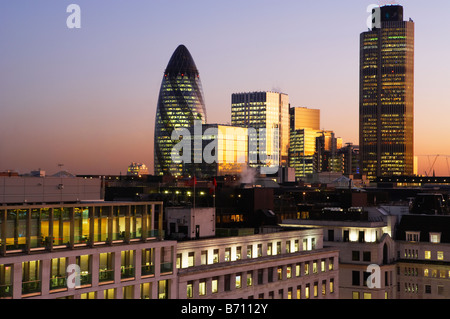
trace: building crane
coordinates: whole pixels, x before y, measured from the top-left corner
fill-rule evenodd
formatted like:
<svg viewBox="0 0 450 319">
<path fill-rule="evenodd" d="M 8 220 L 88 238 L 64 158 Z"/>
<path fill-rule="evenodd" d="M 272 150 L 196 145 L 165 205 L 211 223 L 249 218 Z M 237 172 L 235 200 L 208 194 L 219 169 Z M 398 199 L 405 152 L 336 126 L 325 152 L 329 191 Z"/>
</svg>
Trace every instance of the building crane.
<svg viewBox="0 0 450 319">
<path fill-rule="evenodd" d="M 440 155 L 438 153 L 435 158 L 432 165 L 431 166 L 428 174 L 426 174 L 426 176 L 430 176 L 431 173 L 437 160 Z"/>
<path fill-rule="evenodd" d="M 440 168 L 441 174 L 444 174 L 445 166 L 445 162 L 444 164 L 443 160 L 445 157 L 449 176 L 450 176 L 450 155 L 446 155 L 440 154 L 436 155 L 434 154 L 428 155 L 430 154 L 422 154 L 420 155 L 415 155 L 415 157 L 427 158 L 428 160 L 428 166 L 423 168 L 425 176 L 430 176 L 435 168 L 438 167 Z M 435 159 L 432 161 L 433 157 Z M 426 165 L 425 162 L 424 165 Z"/>
</svg>

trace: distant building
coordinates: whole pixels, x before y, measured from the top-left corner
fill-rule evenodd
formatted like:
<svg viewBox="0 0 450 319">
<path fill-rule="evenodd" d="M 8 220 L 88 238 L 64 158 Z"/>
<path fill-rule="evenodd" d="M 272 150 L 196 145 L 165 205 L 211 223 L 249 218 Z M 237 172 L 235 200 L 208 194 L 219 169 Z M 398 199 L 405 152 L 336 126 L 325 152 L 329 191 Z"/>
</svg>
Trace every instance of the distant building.
<svg viewBox="0 0 450 319">
<path fill-rule="evenodd" d="M 290 115 L 290 136 L 289 159 L 289 166 L 295 169 L 295 179 L 301 179 L 314 172 L 314 164 L 315 160 L 314 156 L 316 151 L 316 141 L 317 133 L 320 129 L 320 110 L 300 107 L 294 107 L 289 109 Z"/>
<path fill-rule="evenodd" d="M 276 167 L 288 165 L 289 140 L 290 131 L 289 122 L 289 95 L 275 92 L 249 92 L 247 93 L 236 93 L 232 94 L 231 118 L 231 124 L 234 126 L 244 127 L 249 129 L 249 157 L 250 165 L 254 167 Z M 260 135 L 260 129 L 265 129 L 265 135 Z"/>
<path fill-rule="evenodd" d="M 193 126 L 195 120 L 200 120 L 204 125 L 206 122 L 206 110 L 202 87 L 198 70 L 190 53 L 184 45 L 180 45 L 173 54 L 164 73 L 160 91 L 155 122 L 154 151 L 154 175 L 162 175 L 179 176 L 183 174 L 183 164 L 172 161 L 172 148 L 179 142 L 176 140 L 172 140 L 172 134 L 176 128 L 188 128 Z"/>
<path fill-rule="evenodd" d="M 360 38 L 360 91 L 359 138 L 362 173 L 367 175 L 368 179 L 372 180 L 377 177 L 400 176 L 413 176 L 414 170 L 414 22 L 403 20 L 403 7 L 399 5 L 387 5 L 373 10 L 373 18 L 374 24 L 371 30 L 361 33 Z"/>
<path fill-rule="evenodd" d="M 148 175 L 149 173 L 147 166 L 145 164 L 141 163 L 132 162 L 128 167 L 127 171 L 127 175 L 131 176 L 135 176 Z"/>
<path fill-rule="evenodd" d="M 315 130 L 320 130 L 320 109 L 312 109 L 304 107 L 290 107 L 291 127 L 292 130 L 296 130 L 305 128 L 309 128 Z"/>
<path fill-rule="evenodd" d="M 189 163 L 183 162 L 183 175 L 207 178 L 216 176 L 235 175 L 239 175 L 246 169 L 249 164 L 248 143 L 249 138 L 248 133 L 248 129 L 244 127 L 220 124 L 204 124 L 197 127 L 194 126 L 189 128 L 191 139 L 187 146 L 190 148 L 182 150 L 192 153 L 188 157 Z"/>
</svg>

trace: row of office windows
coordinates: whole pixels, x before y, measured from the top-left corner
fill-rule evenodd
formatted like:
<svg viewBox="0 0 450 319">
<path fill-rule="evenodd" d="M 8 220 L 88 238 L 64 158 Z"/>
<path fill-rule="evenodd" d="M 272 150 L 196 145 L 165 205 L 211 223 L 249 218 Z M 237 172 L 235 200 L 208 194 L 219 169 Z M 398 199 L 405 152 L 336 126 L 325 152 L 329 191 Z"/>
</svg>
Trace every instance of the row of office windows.
<svg viewBox="0 0 450 319">
<path fill-rule="evenodd" d="M 267 284 L 268 283 L 296 278 L 307 275 L 319 273 L 319 267 L 321 272 L 326 272 L 326 261 L 324 259 L 320 261 L 315 261 L 302 263 L 298 263 L 294 266 L 290 265 L 266 268 L 233 274 L 202 279 L 194 281 L 187 282 L 187 298 L 195 298 L 194 289 L 196 289 L 199 297 L 216 294 L 222 290 L 224 292 Z M 334 293 L 334 280 L 332 277 L 329 281 L 328 293 Z M 334 269 L 334 258 L 329 258 L 328 265 L 330 271 Z M 322 281 L 322 290 L 324 296 L 326 293 L 326 280 Z M 305 287 L 306 298 L 309 298 L 309 283 Z M 317 281 L 314 285 L 314 292 L 313 296 L 317 297 Z M 300 290 L 297 293 L 297 299 L 301 299 Z M 310 265 L 312 262 L 312 270 Z"/>
<path fill-rule="evenodd" d="M 161 280 L 156 283 L 148 282 L 150 283 L 143 283 L 139 284 L 139 299 L 169 299 L 169 292 L 170 280 Z M 122 289 L 122 299 L 137 299 L 135 288 L 135 285 L 131 285 L 118 288 L 113 288 L 81 294 L 79 299 L 96 299 L 100 298 L 100 294 L 104 294 L 102 299 L 118 299 L 118 289 Z M 153 296 L 152 287 L 155 283 L 157 286 L 157 294 Z M 76 297 L 72 295 L 64 297 L 57 299 L 73 299 Z"/>
<path fill-rule="evenodd" d="M 417 294 L 421 293 L 427 295 L 432 293 L 440 296 L 444 296 L 446 292 L 444 286 L 445 285 L 434 285 L 428 284 L 420 285 L 416 283 L 405 282 L 403 285 L 404 293 L 409 295 L 413 294 Z M 397 291 L 400 292 L 402 286 L 399 281 L 397 285 Z"/>
<path fill-rule="evenodd" d="M 136 280 L 136 275 L 135 250 L 121 251 L 120 265 L 115 265 L 115 252 L 99 253 L 99 260 L 98 269 L 93 270 L 92 261 L 92 255 L 83 255 L 75 257 L 75 265 L 79 267 L 79 288 L 85 288 L 93 285 L 92 278 L 93 271 L 97 271 L 99 284 L 105 284 L 114 282 L 116 272 L 119 271 L 121 281 Z M 22 262 L 22 295 L 39 294 L 42 290 L 42 286 L 47 283 L 42 283 L 42 260 Z M 62 258 L 55 258 L 50 260 L 49 279 L 48 285 L 50 293 L 65 290 L 69 287 L 68 278 L 69 261 L 67 257 Z M 14 283 L 13 278 L 14 264 L 0 264 L 0 298 L 5 298 L 12 297 Z M 151 277 L 155 275 L 155 248 L 141 249 L 140 278 Z M 171 259 L 173 247 L 162 247 L 160 250 L 160 256 L 159 275 L 167 275 L 173 273 L 173 263 Z"/>
<path fill-rule="evenodd" d="M 285 248 L 283 252 L 282 247 L 282 242 L 278 241 L 275 243 L 267 243 L 265 252 L 264 254 L 263 244 L 257 244 L 255 249 L 254 245 L 247 245 L 245 248 L 246 259 L 277 255 L 284 253 L 294 253 L 300 251 L 300 240 L 295 240 L 293 241 L 287 240 Z M 234 261 L 242 259 L 244 251 L 242 246 L 238 246 L 233 249 L 230 247 L 225 248 L 222 261 L 221 258 L 220 249 L 213 249 L 212 251 L 206 250 L 201 251 L 200 265 L 214 264 L 214 263 Z M 187 252 L 187 260 L 183 258 L 183 253 L 178 253 L 176 263 L 177 268 L 184 268 L 198 266 L 196 263 L 196 252 Z M 316 249 L 316 238 L 312 237 L 313 238 L 304 238 L 302 241 L 302 245 L 303 251 L 314 250 Z"/>
<path fill-rule="evenodd" d="M 154 228 L 153 213 L 154 205 L 133 205 L 129 206 L 70 207 L 52 208 L 29 208 L 0 210 L 0 246 L 2 252 L 53 247 L 67 247 L 71 245 L 85 245 L 89 243 L 98 243 L 155 237 L 160 234 Z"/>
<path fill-rule="evenodd" d="M 423 253 L 423 257 L 425 260 L 429 260 L 434 259 L 439 261 L 443 261 L 444 259 L 444 253 L 443 251 L 439 251 L 433 252 L 430 250 L 425 250 Z M 416 249 L 404 249 L 404 258 L 411 259 L 418 259 L 419 257 L 419 251 Z"/>
</svg>

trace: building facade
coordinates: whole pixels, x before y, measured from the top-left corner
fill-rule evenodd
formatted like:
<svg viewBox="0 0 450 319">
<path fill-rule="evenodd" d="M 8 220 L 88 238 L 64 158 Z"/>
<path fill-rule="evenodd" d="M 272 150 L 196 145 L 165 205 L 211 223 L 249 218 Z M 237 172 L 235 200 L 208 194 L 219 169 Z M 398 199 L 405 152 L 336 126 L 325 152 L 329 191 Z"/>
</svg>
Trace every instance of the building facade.
<svg viewBox="0 0 450 319">
<path fill-rule="evenodd" d="M 194 126 L 189 129 L 190 139 L 185 145 L 183 152 L 192 153 L 186 159 L 183 164 L 183 175 L 187 176 L 195 174 L 196 177 L 209 178 L 216 176 L 235 175 L 241 174 L 247 167 L 249 163 L 248 145 L 249 137 L 247 128 L 243 127 L 219 124 L 202 124 L 198 121 Z"/>
<path fill-rule="evenodd" d="M 167 299 L 175 297 L 177 280 L 174 265 L 176 249 L 176 241 L 163 241 L 162 220 L 162 202 L 91 202 L 86 203 L 50 205 L 1 206 L 0 217 L 1 256 L 0 261 L 0 298 L 65 299 Z"/>
<path fill-rule="evenodd" d="M 194 125 L 194 121 L 198 120 L 205 124 L 207 119 L 202 87 L 198 70 L 190 53 L 184 45 L 180 45 L 173 54 L 169 62 L 165 71 L 161 86 L 157 108 L 155 123 L 154 150 L 154 175 L 165 175 L 178 176 L 182 175 L 183 165 L 181 162 L 172 160 L 172 151 L 174 147 L 179 141 L 176 136 L 172 140 L 172 133 L 179 128 L 188 128 Z"/>
<path fill-rule="evenodd" d="M 403 217 L 399 225 L 397 244 L 397 254 L 398 260 L 397 267 L 398 295 L 400 299 L 450 299 L 450 245 L 449 234 L 450 216 L 426 215 L 411 215 Z"/>
<path fill-rule="evenodd" d="M 251 166 L 258 167 L 272 167 L 287 166 L 288 162 L 289 140 L 290 131 L 289 124 L 289 95 L 275 92 L 250 92 L 248 93 L 238 93 L 232 94 L 231 119 L 231 124 L 234 126 L 245 127 L 249 129 L 249 161 Z M 265 130 L 262 134 L 260 130 Z"/>
<path fill-rule="evenodd" d="M 372 29 L 360 34 L 360 83 L 359 130 L 360 150 L 362 173 L 367 175 L 370 180 L 384 176 L 392 176 L 413 175 L 414 171 L 414 21 L 403 21 L 403 7 L 399 5 L 389 5 L 374 9 L 373 14 L 374 25 Z"/>
<path fill-rule="evenodd" d="M 286 231 L 244 236 L 209 239 L 179 243 L 177 251 L 177 264 L 179 281 L 178 294 L 178 299 L 296 299 L 339 299 L 339 292 L 336 288 L 339 284 L 339 257 L 338 250 L 323 248 L 322 239 L 322 231 L 317 229 L 303 229 L 305 230 Z"/>
<path fill-rule="evenodd" d="M 380 215 L 376 209 L 371 213 L 359 208 L 351 208 L 346 211 L 342 209 L 333 209 L 327 208 L 318 216 L 314 217 L 304 216 L 304 218 L 293 220 L 284 220 L 283 225 L 319 228 L 323 230 L 325 247 L 331 247 L 339 251 L 340 299 L 397 299 L 396 253 L 396 245 L 393 237 L 394 231 L 392 217 Z M 373 279 L 373 286 L 369 286 L 368 280 L 372 273 L 371 265 L 376 265 L 376 275 Z"/>
</svg>

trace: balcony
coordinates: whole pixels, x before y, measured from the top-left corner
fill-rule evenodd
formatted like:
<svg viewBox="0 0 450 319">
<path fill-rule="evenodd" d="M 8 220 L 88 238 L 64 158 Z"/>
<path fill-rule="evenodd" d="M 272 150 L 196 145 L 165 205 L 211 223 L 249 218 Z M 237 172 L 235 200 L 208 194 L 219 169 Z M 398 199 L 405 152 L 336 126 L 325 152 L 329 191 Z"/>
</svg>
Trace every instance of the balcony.
<svg viewBox="0 0 450 319">
<path fill-rule="evenodd" d="M 112 269 L 101 269 L 99 272 L 99 282 L 107 282 L 114 281 L 114 270 Z"/>
<path fill-rule="evenodd" d="M 171 262 L 164 262 L 166 263 L 161 263 L 160 268 L 160 273 L 163 274 L 168 274 L 173 272 L 173 263 Z"/>
<path fill-rule="evenodd" d="M 41 281 L 39 280 L 36 280 L 32 281 L 22 282 L 22 295 L 33 294 L 40 293 L 41 291 Z"/>
<path fill-rule="evenodd" d="M 153 265 L 143 265 L 141 268 L 141 274 L 142 276 L 146 276 L 155 275 L 155 266 Z"/>
<path fill-rule="evenodd" d="M 12 298 L 13 296 L 13 285 L 11 284 L 6 284 L 4 285 L 0 285 L 0 299 L 3 298 Z"/>
<path fill-rule="evenodd" d="M 67 278 L 64 276 L 55 276 L 50 279 L 50 290 L 57 290 L 67 288 Z"/>
<path fill-rule="evenodd" d="M 127 266 L 122 266 L 121 269 L 121 279 L 125 279 L 134 278 L 135 276 L 135 267 L 131 265 Z"/>
</svg>

